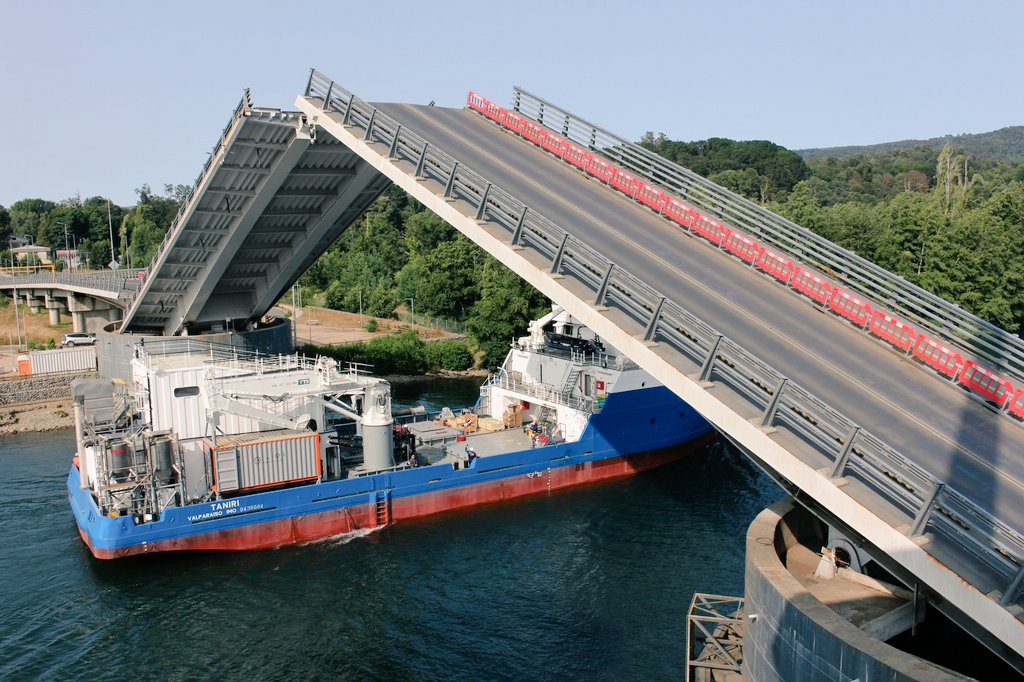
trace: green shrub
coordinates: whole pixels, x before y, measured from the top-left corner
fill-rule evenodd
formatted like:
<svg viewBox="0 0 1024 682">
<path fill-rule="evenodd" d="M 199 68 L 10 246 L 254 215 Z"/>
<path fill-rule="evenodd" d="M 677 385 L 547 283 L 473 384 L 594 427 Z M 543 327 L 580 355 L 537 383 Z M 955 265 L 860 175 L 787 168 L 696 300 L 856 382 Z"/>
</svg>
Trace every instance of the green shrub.
<svg viewBox="0 0 1024 682">
<path fill-rule="evenodd" d="M 460 371 L 468 369 L 472 366 L 474 361 L 473 356 L 465 343 L 458 341 L 445 341 L 436 343 L 424 344 L 424 354 L 426 363 L 431 371 L 441 370 Z"/>
<path fill-rule="evenodd" d="M 376 319 L 371 318 L 366 322 L 365 327 L 367 332 L 373 333 L 378 331 L 378 324 Z"/>
</svg>

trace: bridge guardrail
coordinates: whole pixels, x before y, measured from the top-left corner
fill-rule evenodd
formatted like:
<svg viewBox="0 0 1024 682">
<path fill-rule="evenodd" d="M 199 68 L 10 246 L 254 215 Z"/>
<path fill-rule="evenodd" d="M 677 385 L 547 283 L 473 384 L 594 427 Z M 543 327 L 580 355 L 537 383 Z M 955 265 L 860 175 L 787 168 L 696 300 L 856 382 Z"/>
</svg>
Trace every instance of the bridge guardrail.
<svg viewBox="0 0 1024 682">
<path fill-rule="evenodd" d="M 988 578 L 1001 589 L 1003 606 L 1017 601 L 1024 575 L 1024 537 L 888 445 L 686 310 L 597 252 L 492 183 L 320 73 L 312 69 L 305 96 L 320 100 L 322 109 L 340 114 L 344 124 L 361 128 L 366 141 L 386 145 L 393 160 L 412 163 L 417 177 L 434 179 L 442 185 L 445 198 L 460 199 L 475 207 L 477 220 L 487 220 L 508 230 L 511 243 L 531 247 L 552 262 L 552 273 L 567 272 L 595 291 L 595 305 L 615 305 L 644 329 L 646 339 L 665 342 L 700 367 L 701 380 L 717 379 L 743 397 L 760 414 L 763 427 L 785 427 L 830 462 L 829 478 L 836 479 L 846 476 L 860 480 L 912 521 L 905 534 L 913 538 L 929 531 L 963 546 L 972 557 L 995 573 Z"/>
<path fill-rule="evenodd" d="M 122 269 L 115 271 L 62 272 L 44 272 L 26 275 L 20 275 L 0 281 L 0 286 L 5 287 L 11 286 L 15 287 L 48 284 L 77 286 L 105 290 L 115 294 L 118 298 L 122 298 L 133 293 L 138 284 L 140 273 L 145 273 L 145 269 Z"/>
<path fill-rule="evenodd" d="M 567 138 L 615 160 L 625 168 L 679 194 L 688 201 L 747 231 L 761 242 L 817 268 L 823 268 L 862 294 L 885 304 L 892 310 L 944 340 L 952 342 L 1003 371 L 1010 373 L 1019 381 L 1024 381 L 1024 340 L 976 316 L 891 272 L 764 208 L 759 205 L 606 130 L 519 87 L 515 87 L 513 108 Z"/>
</svg>

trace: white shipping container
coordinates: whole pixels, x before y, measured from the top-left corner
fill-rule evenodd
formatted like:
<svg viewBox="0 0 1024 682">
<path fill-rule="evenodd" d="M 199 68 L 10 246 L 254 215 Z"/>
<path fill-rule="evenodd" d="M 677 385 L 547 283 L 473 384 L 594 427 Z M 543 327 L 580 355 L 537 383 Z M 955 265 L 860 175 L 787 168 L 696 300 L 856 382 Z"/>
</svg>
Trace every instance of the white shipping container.
<svg viewBox="0 0 1024 682">
<path fill-rule="evenodd" d="M 218 437 L 215 449 L 211 441 L 206 440 L 206 447 L 210 454 L 218 491 L 224 493 L 240 490 L 248 490 L 317 479 L 321 476 L 320 442 L 318 432 L 283 429 L 274 431 Z"/>
<path fill-rule="evenodd" d="M 35 351 L 30 351 L 29 356 L 32 375 L 89 371 L 95 371 L 97 367 L 96 350 L 94 346 L 81 346 L 72 348 Z"/>
</svg>

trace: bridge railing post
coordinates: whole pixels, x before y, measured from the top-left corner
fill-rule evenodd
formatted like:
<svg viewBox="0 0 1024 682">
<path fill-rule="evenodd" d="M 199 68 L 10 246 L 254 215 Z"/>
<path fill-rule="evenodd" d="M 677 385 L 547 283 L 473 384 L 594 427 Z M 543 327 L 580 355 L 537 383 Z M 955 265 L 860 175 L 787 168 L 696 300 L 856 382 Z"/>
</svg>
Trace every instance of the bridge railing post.
<svg viewBox="0 0 1024 682">
<path fill-rule="evenodd" d="M 597 291 L 594 301 L 594 306 L 604 306 L 608 284 L 615 266 L 614 263 L 609 263 L 608 265 L 602 281 Z"/>
<path fill-rule="evenodd" d="M 487 182 L 486 186 L 482 194 L 475 217 L 476 222 L 484 220 L 485 216 L 488 197 L 493 183 Z"/>
<path fill-rule="evenodd" d="M 656 335 L 657 325 L 660 320 L 661 312 L 666 301 L 666 297 L 662 296 L 657 306 L 653 312 L 644 333 L 643 341 L 653 341 Z"/>
<path fill-rule="evenodd" d="M 524 205 L 519 217 L 511 239 L 511 243 L 514 247 L 520 245 L 522 235 L 525 221 L 529 208 L 528 206 Z"/>
<path fill-rule="evenodd" d="M 324 100 L 323 109 L 326 111 L 330 111 L 331 107 L 331 96 L 334 84 L 332 80 L 325 95 Z"/>
<path fill-rule="evenodd" d="M 390 159 L 397 159 L 397 154 L 399 141 L 399 137 L 401 133 L 403 125 L 399 124 L 396 129 L 394 135 L 391 146 L 390 146 L 388 155 Z"/>
<path fill-rule="evenodd" d="M 859 435 L 860 427 L 855 425 L 851 429 L 846 438 L 843 449 L 837 458 L 829 474 L 829 478 L 838 478 L 842 476 L 844 470 L 849 457 L 853 450 L 853 445 L 855 438 Z"/>
<path fill-rule="evenodd" d="M 557 274 L 560 270 L 566 244 L 569 238 L 569 234 L 565 233 L 561 241 L 555 256 L 553 260 L 550 272 L 553 274 Z"/>
<path fill-rule="evenodd" d="M 354 98 L 355 98 L 354 94 L 350 94 L 343 117 L 342 121 L 343 125 L 350 125 L 351 113 L 353 108 Z"/>
<path fill-rule="evenodd" d="M 926 526 L 936 499 L 941 491 L 945 484 L 940 481 L 935 481 L 933 487 L 928 496 L 924 501 L 916 516 L 908 533 L 909 537 L 916 537 L 920 535 Z"/>
<path fill-rule="evenodd" d="M 778 405 L 783 392 L 788 384 L 789 379 L 783 376 L 774 391 L 771 399 L 766 407 L 762 417 L 761 427 L 769 427 L 774 420 Z"/>
<path fill-rule="evenodd" d="M 455 162 L 453 165 L 443 194 L 444 198 L 451 198 L 454 188 L 455 179 L 459 166 L 459 162 Z"/>
<path fill-rule="evenodd" d="M 375 107 L 371 112 L 364 136 L 364 141 L 371 141 L 374 123 L 375 118 L 378 110 Z"/>
<path fill-rule="evenodd" d="M 701 368 L 700 375 L 700 380 L 705 382 L 709 380 L 712 372 L 715 357 L 718 351 L 720 345 L 724 337 L 722 334 L 717 334 L 714 342 Z"/>
<path fill-rule="evenodd" d="M 415 170 L 415 177 L 422 178 L 426 156 L 430 144 L 429 142 L 425 142 L 422 148 Z"/>
<path fill-rule="evenodd" d="M 1021 565 L 1013 579 L 1000 598 L 1000 605 L 1007 606 L 1015 602 L 1020 591 L 1022 583 L 1024 583 L 1024 565 Z"/>
</svg>

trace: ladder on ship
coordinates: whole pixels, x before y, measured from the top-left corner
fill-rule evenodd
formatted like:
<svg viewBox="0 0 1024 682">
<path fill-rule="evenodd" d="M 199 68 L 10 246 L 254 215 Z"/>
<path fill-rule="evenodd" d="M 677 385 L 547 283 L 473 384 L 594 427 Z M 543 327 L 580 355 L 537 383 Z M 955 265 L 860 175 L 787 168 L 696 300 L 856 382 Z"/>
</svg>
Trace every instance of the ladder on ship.
<svg viewBox="0 0 1024 682">
<path fill-rule="evenodd" d="M 391 520 L 391 516 L 390 493 L 386 491 L 375 491 L 373 495 L 374 503 L 373 502 L 376 527 L 383 527 L 389 524 Z"/>
<path fill-rule="evenodd" d="M 542 406 L 536 418 L 539 432 L 546 435 L 551 436 L 555 433 L 558 427 L 557 422 L 557 413 L 553 408 L 546 406 Z"/>
<path fill-rule="evenodd" d="M 577 381 L 581 372 L 581 368 L 578 366 L 572 366 L 572 367 L 562 388 L 562 393 L 571 396 L 577 384 Z"/>
</svg>

